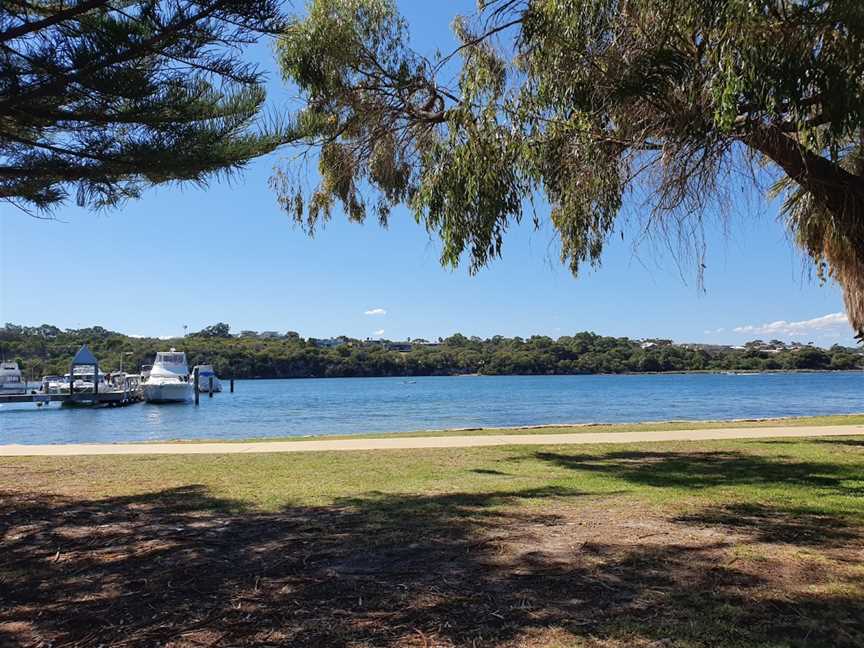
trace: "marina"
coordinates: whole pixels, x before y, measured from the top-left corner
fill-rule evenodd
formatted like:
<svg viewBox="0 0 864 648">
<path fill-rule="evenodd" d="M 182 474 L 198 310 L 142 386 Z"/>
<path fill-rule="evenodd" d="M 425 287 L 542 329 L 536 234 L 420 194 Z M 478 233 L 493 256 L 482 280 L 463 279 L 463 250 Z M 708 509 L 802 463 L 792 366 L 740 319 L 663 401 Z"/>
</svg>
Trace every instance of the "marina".
<svg viewBox="0 0 864 648">
<path fill-rule="evenodd" d="M 51 403 L 57 403 L 73 405 L 97 405 L 120 406 L 132 404 L 142 400 L 139 389 L 133 390 L 118 390 L 103 392 L 59 393 L 46 393 L 34 390 L 33 393 L 9 394 L 0 394 L 0 405 L 5 404 L 32 403 L 38 406 L 47 405 Z"/>
<path fill-rule="evenodd" d="M 35 404 L 38 408 L 57 403 L 67 406 L 118 407 L 145 401 L 149 403 L 182 403 L 192 401 L 198 406 L 200 393 L 211 395 L 222 391 L 221 383 L 210 365 L 198 365 L 189 373 L 185 353 L 172 349 L 168 352 L 157 352 L 153 366 L 147 366 L 141 374 L 127 374 L 121 370 L 115 373 L 102 373 L 96 358 L 85 344 L 78 350 L 71 363 L 69 372 L 63 376 L 49 375 L 43 377 L 38 387 L 26 383 L 16 362 L 3 362 L 0 366 L 0 404 Z M 230 390 L 234 392 L 234 380 L 230 379 Z"/>
</svg>

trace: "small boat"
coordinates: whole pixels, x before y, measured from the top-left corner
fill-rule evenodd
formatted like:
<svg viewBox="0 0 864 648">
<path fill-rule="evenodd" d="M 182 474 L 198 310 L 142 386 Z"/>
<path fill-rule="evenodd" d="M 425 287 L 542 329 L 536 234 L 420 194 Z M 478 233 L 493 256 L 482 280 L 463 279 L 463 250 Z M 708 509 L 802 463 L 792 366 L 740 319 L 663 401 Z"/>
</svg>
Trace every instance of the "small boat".
<svg viewBox="0 0 864 648">
<path fill-rule="evenodd" d="M 21 394 L 26 393 L 27 386 L 22 377 L 22 373 L 17 362 L 4 362 L 0 363 L 0 394 Z"/>
<path fill-rule="evenodd" d="M 95 373 L 93 368 L 89 366 L 76 366 L 73 370 L 73 374 L 65 373 L 62 379 L 49 382 L 49 393 L 53 389 L 53 393 L 65 394 L 70 392 L 70 381 L 73 386 L 75 393 L 92 393 L 95 389 L 102 393 L 112 391 L 113 387 L 107 375 L 101 372 Z"/>
<path fill-rule="evenodd" d="M 211 365 L 207 364 L 199 365 L 193 368 L 192 374 L 194 377 L 194 370 L 198 368 L 198 377 L 199 375 L 198 387 L 199 393 L 209 393 L 210 389 L 210 378 L 212 378 L 212 389 L 213 393 L 218 393 L 222 391 L 221 382 L 216 375 Z"/>
<path fill-rule="evenodd" d="M 53 375 L 42 376 L 41 385 L 42 383 L 42 392 L 48 394 L 55 394 L 62 393 L 64 389 L 68 392 L 68 384 L 64 376 Z"/>
<path fill-rule="evenodd" d="M 185 402 L 193 396 L 193 386 L 189 380 L 189 372 L 185 353 L 178 352 L 173 348 L 167 352 L 158 352 L 153 365 L 146 379 L 142 384 L 144 398 L 147 402 L 154 403 Z"/>
<path fill-rule="evenodd" d="M 109 376 L 101 372 L 95 372 L 91 369 L 84 367 L 75 367 L 73 371 L 73 382 L 75 393 L 86 392 L 91 392 L 97 389 L 100 392 L 112 391 L 113 387 L 109 380 Z M 68 382 L 70 376 L 64 375 Z"/>
<path fill-rule="evenodd" d="M 128 401 L 136 401 L 141 399 L 142 395 L 142 376 L 139 374 L 132 374 L 124 372 L 114 372 L 109 375 L 111 388 L 112 392 L 118 392 L 123 393 Z"/>
<path fill-rule="evenodd" d="M 121 391 L 126 390 L 140 393 L 143 380 L 142 374 L 129 374 L 123 373 L 113 378 L 115 388 Z"/>
</svg>

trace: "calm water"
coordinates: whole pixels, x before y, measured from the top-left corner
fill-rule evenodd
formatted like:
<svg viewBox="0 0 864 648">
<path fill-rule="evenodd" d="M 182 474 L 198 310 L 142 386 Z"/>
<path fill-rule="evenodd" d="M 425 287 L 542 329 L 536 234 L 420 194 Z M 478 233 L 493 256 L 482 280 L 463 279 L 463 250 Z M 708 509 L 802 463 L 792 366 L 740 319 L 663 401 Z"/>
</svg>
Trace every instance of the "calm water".
<svg viewBox="0 0 864 648">
<path fill-rule="evenodd" d="M 212 399 L 202 396 L 200 406 L 140 404 L 114 409 L 37 408 L 33 405 L 0 405 L 0 443 L 52 443 L 134 441 L 163 439 L 236 438 L 408 431 L 460 427 L 503 426 L 573 422 L 621 422 L 678 419 L 726 419 L 864 412 L 864 372 L 737 375 L 526 376 L 327 379 L 236 381 L 236 392 L 217 394 Z"/>
</svg>

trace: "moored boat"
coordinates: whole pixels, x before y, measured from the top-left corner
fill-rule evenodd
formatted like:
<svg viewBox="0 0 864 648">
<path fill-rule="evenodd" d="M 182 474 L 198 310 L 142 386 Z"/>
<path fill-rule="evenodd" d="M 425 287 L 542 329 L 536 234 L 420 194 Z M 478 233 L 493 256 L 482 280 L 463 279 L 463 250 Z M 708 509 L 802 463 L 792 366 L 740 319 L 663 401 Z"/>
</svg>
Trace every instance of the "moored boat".
<svg viewBox="0 0 864 648">
<path fill-rule="evenodd" d="M 26 393 L 26 385 L 17 362 L 4 362 L 0 363 L 0 394 L 21 394 Z"/>
<path fill-rule="evenodd" d="M 103 393 L 111 391 L 113 387 L 105 374 L 99 371 L 95 367 L 81 366 L 75 366 L 72 373 L 64 374 L 62 381 L 54 382 L 56 393 L 69 393 L 69 387 L 70 383 L 73 385 L 75 393 L 90 393 L 96 391 Z"/>
<path fill-rule="evenodd" d="M 68 392 L 68 384 L 64 376 L 54 375 L 47 375 L 42 377 L 41 384 L 42 384 L 41 391 L 47 394 L 57 394 L 62 393 L 64 389 Z"/>
<path fill-rule="evenodd" d="M 142 385 L 144 398 L 147 402 L 154 403 L 185 402 L 189 400 L 193 393 L 193 387 L 189 380 L 189 372 L 185 354 L 172 348 L 169 352 L 158 352 L 151 370 Z"/>
<path fill-rule="evenodd" d="M 218 393 L 222 391 L 222 387 L 221 382 L 215 373 L 211 365 L 207 364 L 202 364 L 193 368 L 192 375 L 194 375 L 195 369 L 198 369 L 198 387 L 199 393 L 209 393 L 211 389 L 211 383 L 210 379 L 212 378 L 212 389 L 213 393 Z"/>
</svg>

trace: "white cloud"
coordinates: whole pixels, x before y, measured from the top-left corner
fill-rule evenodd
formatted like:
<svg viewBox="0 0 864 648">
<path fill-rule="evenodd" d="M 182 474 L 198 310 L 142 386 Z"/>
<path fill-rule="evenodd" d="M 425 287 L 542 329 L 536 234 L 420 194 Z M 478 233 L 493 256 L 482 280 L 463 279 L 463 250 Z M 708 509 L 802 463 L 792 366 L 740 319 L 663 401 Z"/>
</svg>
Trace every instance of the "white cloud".
<svg viewBox="0 0 864 648">
<path fill-rule="evenodd" d="M 380 329 L 373 332 L 373 335 L 377 337 L 383 336 L 384 332 L 385 333 L 384 329 Z"/>
<path fill-rule="evenodd" d="M 721 333 L 725 332 L 726 329 L 722 327 L 719 328 L 710 330 L 705 330 L 704 333 L 705 335 L 709 335 Z"/>
<path fill-rule="evenodd" d="M 368 316 L 382 316 L 386 315 L 387 311 L 382 308 L 373 308 L 365 311 L 364 314 Z"/>
<path fill-rule="evenodd" d="M 733 332 L 744 334 L 754 334 L 774 336 L 779 335 L 794 336 L 814 334 L 824 336 L 828 336 L 847 333 L 851 330 L 844 312 L 837 312 L 808 320 L 796 321 L 780 320 L 759 325 L 746 325 L 735 327 Z"/>
</svg>

